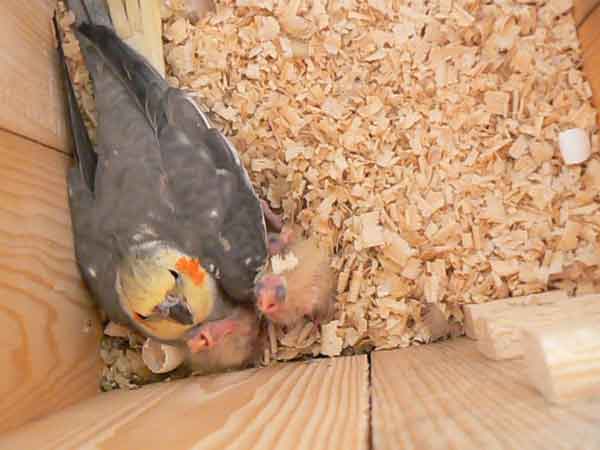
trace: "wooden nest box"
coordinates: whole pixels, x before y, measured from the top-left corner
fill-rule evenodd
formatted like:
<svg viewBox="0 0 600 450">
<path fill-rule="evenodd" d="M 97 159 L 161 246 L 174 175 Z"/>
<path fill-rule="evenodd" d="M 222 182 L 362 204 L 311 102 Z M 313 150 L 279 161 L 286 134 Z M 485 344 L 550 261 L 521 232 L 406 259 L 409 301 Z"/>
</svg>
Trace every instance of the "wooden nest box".
<svg viewBox="0 0 600 450">
<path fill-rule="evenodd" d="M 74 257 L 66 188 L 66 171 L 71 163 L 69 138 L 51 24 L 55 0 L 3 0 L 0 5 L 1 50 L 0 55 L 0 237 L 2 241 L 0 281 L 0 449 L 191 449 L 462 449 L 600 449 L 600 297 L 594 294 L 572 299 L 559 291 L 465 308 L 467 336 L 436 343 L 362 355 L 277 364 L 270 367 L 154 384 L 135 390 L 99 393 L 98 383 L 101 366 L 98 347 L 103 328 L 78 273 Z M 598 103 L 600 94 L 600 1 L 575 0 L 573 11 L 583 49 L 584 70 Z M 159 66 L 163 60 L 152 52 L 152 43 L 132 36 L 130 43 L 140 46 Z M 488 97 L 499 112 L 505 114 L 508 100 L 499 95 Z M 375 9 L 398 1 L 368 1 Z M 570 1 L 556 1 L 558 7 Z"/>
</svg>

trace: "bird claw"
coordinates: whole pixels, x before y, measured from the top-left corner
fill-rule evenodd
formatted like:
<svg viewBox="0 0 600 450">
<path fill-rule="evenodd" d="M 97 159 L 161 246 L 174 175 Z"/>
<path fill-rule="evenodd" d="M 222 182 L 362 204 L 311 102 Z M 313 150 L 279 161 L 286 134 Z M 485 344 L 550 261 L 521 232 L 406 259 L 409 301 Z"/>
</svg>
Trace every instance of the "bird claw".
<svg viewBox="0 0 600 450">
<path fill-rule="evenodd" d="M 273 233 L 269 233 L 269 240 L 268 244 L 270 256 L 276 255 L 284 253 L 293 241 L 295 236 L 294 232 L 291 227 L 283 226 L 279 234 Z"/>
<path fill-rule="evenodd" d="M 216 345 L 224 338 L 230 334 L 233 333 L 236 327 L 236 321 L 229 319 L 223 319 L 203 324 L 191 330 L 186 341 L 187 346 L 192 353 L 196 353 L 211 349 Z"/>
<path fill-rule="evenodd" d="M 271 227 L 277 231 L 281 231 L 283 226 L 283 222 L 280 215 L 276 214 L 271 208 L 270 206 L 265 200 L 261 199 L 260 202 L 263 213 L 267 222 Z"/>
</svg>

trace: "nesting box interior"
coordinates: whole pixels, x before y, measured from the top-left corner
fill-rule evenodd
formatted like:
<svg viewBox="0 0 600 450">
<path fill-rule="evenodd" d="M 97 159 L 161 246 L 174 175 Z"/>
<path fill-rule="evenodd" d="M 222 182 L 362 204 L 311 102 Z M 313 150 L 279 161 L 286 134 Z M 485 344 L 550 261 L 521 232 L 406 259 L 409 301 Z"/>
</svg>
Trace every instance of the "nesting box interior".
<svg viewBox="0 0 600 450">
<path fill-rule="evenodd" d="M 339 449 L 550 448 L 600 449 L 600 298 L 595 293 L 573 300 L 558 292 L 465 309 L 466 337 L 403 349 L 307 361 L 275 364 L 269 367 L 153 384 L 136 390 L 99 393 L 101 364 L 98 349 L 103 327 L 75 264 L 66 188 L 66 170 L 73 163 L 51 22 L 55 0 L 6 0 L 0 3 L 1 69 L 0 138 L 0 220 L 2 247 L 0 326 L 2 380 L 0 384 L 0 449 L 153 449 L 232 448 Z M 592 88 L 594 105 L 600 105 L 600 1 L 575 1 L 572 11 L 584 59 L 583 71 Z M 559 8 L 569 8 L 570 0 L 556 2 Z"/>
</svg>

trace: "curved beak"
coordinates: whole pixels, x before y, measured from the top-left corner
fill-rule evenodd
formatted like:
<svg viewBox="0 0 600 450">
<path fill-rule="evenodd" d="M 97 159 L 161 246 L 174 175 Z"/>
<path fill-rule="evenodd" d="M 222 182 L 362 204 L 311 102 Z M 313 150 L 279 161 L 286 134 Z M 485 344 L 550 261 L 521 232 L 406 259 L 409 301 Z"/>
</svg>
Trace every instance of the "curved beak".
<svg viewBox="0 0 600 450">
<path fill-rule="evenodd" d="M 170 319 L 182 325 L 192 325 L 194 322 L 194 314 L 185 298 L 181 296 L 170 294 L 168 294 L 163 302 L 159 304 L 155 307 L 155 311 L 164 318 Z"/>
</svg>

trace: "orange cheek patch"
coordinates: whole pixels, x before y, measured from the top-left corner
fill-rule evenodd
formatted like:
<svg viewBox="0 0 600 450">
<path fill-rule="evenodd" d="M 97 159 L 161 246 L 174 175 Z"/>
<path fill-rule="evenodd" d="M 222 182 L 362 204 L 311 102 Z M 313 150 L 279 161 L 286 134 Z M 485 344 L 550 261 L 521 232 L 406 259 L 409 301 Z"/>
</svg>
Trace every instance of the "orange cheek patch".
<svg viewBox="0 0 600 450">
<path fill-rule="evenodd" d="M 184 273 L 191 278 L 194 283 L 199 286 L 203 284 L 205 277 L 205 273 L 204 269 L 200 265 L 200 260 L 182 257 L 176 262 L 176 268 L 179 272 Z"/>
</svg>

